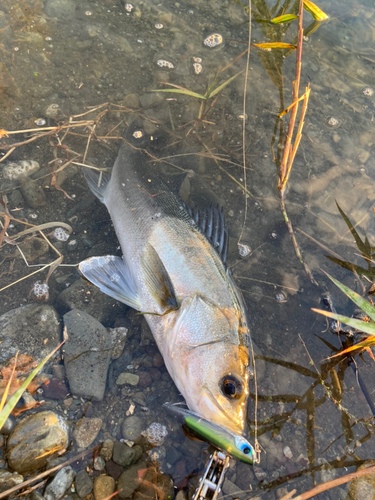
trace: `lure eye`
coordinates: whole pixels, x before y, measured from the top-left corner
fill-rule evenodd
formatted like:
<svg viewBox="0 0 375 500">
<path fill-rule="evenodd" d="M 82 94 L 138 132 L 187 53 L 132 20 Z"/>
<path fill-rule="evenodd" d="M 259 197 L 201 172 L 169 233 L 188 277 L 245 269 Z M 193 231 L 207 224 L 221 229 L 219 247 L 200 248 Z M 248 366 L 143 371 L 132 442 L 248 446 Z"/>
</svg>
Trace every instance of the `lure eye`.
<svg viewBox="0 0 375 500">
<path fill-rule="evenodd" d="M 245 446 L 242 450 L 242 452 L 246 455 L 250 454 L 251 450 L 248 446 Z"/>
<path fill-rule="evenodd" d="M 221 388 L 223 393 L 227 398 L 232 399 L 236 399 L 240 398 L 243 392 L 243 384 L 241 380 L 236 377 L 232 375 L 227 375 L 222 379 L 221 384 Z"/>
</svg>

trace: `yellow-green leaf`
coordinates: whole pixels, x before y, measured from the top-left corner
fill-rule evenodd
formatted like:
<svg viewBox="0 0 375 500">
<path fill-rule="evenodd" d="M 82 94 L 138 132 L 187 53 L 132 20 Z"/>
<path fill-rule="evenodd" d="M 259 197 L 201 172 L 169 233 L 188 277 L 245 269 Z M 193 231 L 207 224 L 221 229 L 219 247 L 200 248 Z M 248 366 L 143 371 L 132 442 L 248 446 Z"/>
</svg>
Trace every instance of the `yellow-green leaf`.
<svg viewBox="0 0 375 500">
<path fill-rule="evenodd" d="M 230 78 L 210 93 L 207 97 L 210 98 L 214 96 L 218 93 L 233 80 L 239 75 L 244 71 L 242 71 Z"/>
<path fill-rule="evenodd" d="M 303 0 L 304 7 L 306 11 L 307 11 L 312 15 L 315 20 L 320 21 L 324 21 L 328 19 L 328 15 L 324 13 L 321 9 L 310 0 Z"/>
<path fill-rule="evenodd" d="M 279 16 L 271 20 L 272 23 L 275 24 L 279 24 L 289 22 L 294 20 L 298 18 L 298 16 L 291 14 L 284 14 L 286 15 Z"/>
<path fill-rule="evenodd" d="M 154 92 L 168 92 L 180 94 L 187 95 L 201 99 L 206 99 L 206 97 L 198 93 L 193 92 L 193 91 L 177 89 L 158 89 L 156 90 L 151 90 Z"/>
<path fill-rule="evenodd" d="M 312 311 L 316 312 L 325 316 L 336 320 L 346 324 L 358 330 L 373 336 L 375 336 L 375 323 L 368 323 L 364 321 L 352 318 L 345 317 L 345 316 L 318 309 L 312 308 Z"/>
<path fill-rule="evenodd" d="M 288 43 L 276 42 L 268 42 L 270 43 L 265 43 L 253 44 L 255 47 L 267 50 L 274 49 L 296 49 L 296 46 Z"/>
</svg>

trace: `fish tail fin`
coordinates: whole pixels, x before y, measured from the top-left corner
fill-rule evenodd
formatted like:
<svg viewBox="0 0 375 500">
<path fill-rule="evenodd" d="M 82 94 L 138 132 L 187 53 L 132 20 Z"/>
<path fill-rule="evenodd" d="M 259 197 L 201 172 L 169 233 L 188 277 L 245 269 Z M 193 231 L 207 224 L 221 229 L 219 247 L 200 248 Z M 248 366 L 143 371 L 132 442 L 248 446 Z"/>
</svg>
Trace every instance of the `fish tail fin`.
<svg viewBox="0 0 375 500">
<path fill-rule="evenodd" d="M 97 171 L 87 167 L 83 168 L 83 173 L 87 183 L 90 189 L 97 198 L 104 204 L 104 197 L 106 188 L 110 180 L 110 175 L 102 171 L 101 170 L 99 174 Z"/>
</svg>

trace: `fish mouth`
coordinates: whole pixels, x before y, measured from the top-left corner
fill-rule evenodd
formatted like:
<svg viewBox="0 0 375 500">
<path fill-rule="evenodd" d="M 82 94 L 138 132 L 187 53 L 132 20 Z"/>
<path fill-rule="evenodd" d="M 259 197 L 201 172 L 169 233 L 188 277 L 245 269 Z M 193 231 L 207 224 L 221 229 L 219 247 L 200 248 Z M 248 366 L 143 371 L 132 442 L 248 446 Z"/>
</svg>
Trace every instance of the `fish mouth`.
<svg viewBox="0 0 375 500">
<path fill-rule="evenodd" d="M 208 419 L 225 428 L 239 435 L 242 435 L 244 430 L 244 424 L 240 424 L 222 407 L 218 401 L 214 396 L 211 390 L 204 386 L 203 394 L 203 406 L 201 403 L 199 406 L 201 410 L 202 415 L 207 418 L 202 410 L 202 406 L 208 409 L 210 415 L 214 412 L 211 410 L 218 410 L 220 414 L 221 418 L 219 420 L 208 417 Z"/>
</svg>

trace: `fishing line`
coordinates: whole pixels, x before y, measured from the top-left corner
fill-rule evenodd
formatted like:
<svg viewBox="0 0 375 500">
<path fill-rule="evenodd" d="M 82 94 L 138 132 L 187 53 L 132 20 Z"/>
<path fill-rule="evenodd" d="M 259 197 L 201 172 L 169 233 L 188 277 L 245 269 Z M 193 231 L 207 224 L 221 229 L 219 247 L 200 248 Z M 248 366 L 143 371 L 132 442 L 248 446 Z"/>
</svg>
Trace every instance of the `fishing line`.
<svg viewBox="0 0 375 500">
<path fill-rule="evenodd" d="M 247 191 L 246 153 L 246 101 L 249 66 L 251 39 L 251 0 L 248 0 L 249 19 L 248 20 L 249 24 L 248 39 L 248 49 L 246 63 L 245 77 L 243 99 L 243 115 L 242 138 L 242 145 L 243 153 L 242 158 L 243 164 L 244 186 Z M 251 350 L 251 355 L 253 367 L 254 377 L 255 409 L 254 407 L 254 448 L 256 455 L 253 463 L 260 463 L 260 455 L 261 451 L 257 436 L 257 423 L 258 401 L 257 379 L 255 357 L 252 340 L 249 333 L 249 346 Z M 243 226 L 237 243 L 239 244 L 242 238 L 247 219 L 248 203 L 248 196 L 245 191 L 245 209 Z"/>
</svg>

